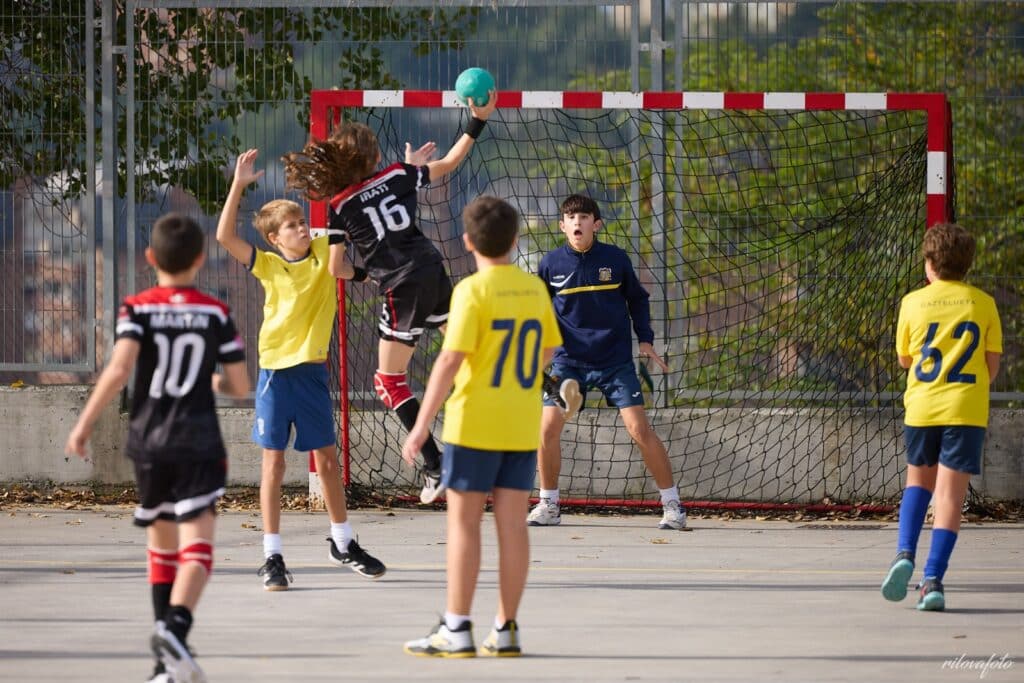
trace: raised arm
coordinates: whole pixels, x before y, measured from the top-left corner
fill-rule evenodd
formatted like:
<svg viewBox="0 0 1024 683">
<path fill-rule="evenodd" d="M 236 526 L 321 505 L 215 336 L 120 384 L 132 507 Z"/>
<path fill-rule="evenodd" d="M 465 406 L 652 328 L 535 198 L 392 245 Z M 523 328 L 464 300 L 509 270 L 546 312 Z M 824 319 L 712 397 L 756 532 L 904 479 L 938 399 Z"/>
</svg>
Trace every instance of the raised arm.
<svg viewBox="0 0 1024 683">
<path fill-rule="evenodd" d="M 251 263 L 254 247 L 238 235 L 236 226 L 238 211 L 242 196 L 246 187 L 257 180 L 263 175 L 263 170 L 255 171 L 255 160 L 258 153 L 257 149 L 250 149 L 240 155 L 237 160 L 235 172 L 230 189 L 219 219 L 216 235 L 217 241 L 237 260 L 247 267 Z"/>
<path fill-rule="evenodd" d="M 472 98 L 469 99 L 469 106 L 473 119 L 467 128 L 467 132 L 462 135 L 443 158 L 426 164 L 430 172 L 430 181 L 437 181 L 455 170 L 471 149 L 484 123 L 495 110 L 497 102 L 497 91 L 491 90 L 489 96 L 487 104 L 479 107 L 473 104 Z"/>
</svg>

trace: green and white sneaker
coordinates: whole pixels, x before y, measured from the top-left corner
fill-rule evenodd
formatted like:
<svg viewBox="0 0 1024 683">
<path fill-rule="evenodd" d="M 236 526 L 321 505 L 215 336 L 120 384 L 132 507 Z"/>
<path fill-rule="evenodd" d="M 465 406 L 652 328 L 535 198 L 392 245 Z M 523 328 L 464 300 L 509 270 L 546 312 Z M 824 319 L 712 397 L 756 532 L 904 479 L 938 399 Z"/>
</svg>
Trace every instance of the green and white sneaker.
<svg viewBox="0 0 1024 683">
<path fill-rule="evenodd" d="M 475 657 L 477 653 L 473 640 L 471 621 L 466 621 L 454 630 L 449 630 L 442 618 L 438 625 L 424 638 L 409 641 L 404 644 L 403 651 L 410 655 L 426 657 L 457 658 L 466 658 Z"/>
<path fill-rule="evenodd" d="M 932 577 L 926 577 L 920 585 L 920 597 L 917 605 L 917 609 L 923 611 L 944 611 L 945 607 L 944 590 L 943 584 L 938 578 Z"/>
</svg>

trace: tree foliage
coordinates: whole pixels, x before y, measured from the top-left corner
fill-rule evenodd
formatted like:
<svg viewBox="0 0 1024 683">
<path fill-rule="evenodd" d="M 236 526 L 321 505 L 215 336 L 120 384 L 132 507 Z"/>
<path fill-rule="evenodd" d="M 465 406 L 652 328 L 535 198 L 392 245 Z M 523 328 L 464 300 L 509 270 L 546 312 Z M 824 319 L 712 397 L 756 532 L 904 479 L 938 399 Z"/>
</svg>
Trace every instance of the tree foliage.
<svg viewBox="0 0 1024 683">
<path fill-rule="evenodd" d="M 117 135 L 119 189 L 123 192 L 126 173 L 127 122 L 123 110 L 130 59 L 134 71 L 136 183 L 140 193 L 162 184 L 180 187 L 196 197 L 207 211 L 215 208 L 225 192 L 224 170 L 241 147 L 235 125 L 243 115 L 277 103 L 298 103 L 297 124 L 308 126 L 308 94 L 315 82 L 299 68 L 296 51 L 328 39 L 342 47 L 333 57 L 335 69 L 332 86 L 347 88 L 401 88 L 389 71 L 380 45 L 396 40 L 410 41 L 413 55 L 458 47 L 475 22 L 476 11 L 464 9 L 311 8 L 137 9 L 130 18 L 119 1 L 116 5 L 115 44 L 125 45 L 127 26 L 133 26 L 134 49 L 130 55 L 115 55 L 117 93 L 120 100 Z M 85 187 L 85 117 L 99 117 L 99 111 L 85 112 L 84 93 L 94 75 L 85 73 L 86 22 L 71 19 L 82 3 L 41 0 L 15 0 L 16 10 L 5 21 L 0 41 L 0 102 L 10 118 L 10 133 L 0 134 L 0 186 L 7 187 L 20 180 L 40 181 L 61 174 L 61 200 L 80 196 Z M 100 42 L 97 30 L 95 65 L 100 66 Z"/>
</svg>

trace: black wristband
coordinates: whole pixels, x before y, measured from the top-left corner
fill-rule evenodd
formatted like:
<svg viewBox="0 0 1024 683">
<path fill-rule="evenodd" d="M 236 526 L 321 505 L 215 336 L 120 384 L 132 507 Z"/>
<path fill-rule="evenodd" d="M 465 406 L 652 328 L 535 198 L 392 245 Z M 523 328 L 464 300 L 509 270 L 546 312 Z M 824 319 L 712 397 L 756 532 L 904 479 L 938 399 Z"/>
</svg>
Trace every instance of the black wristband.
<svg viewBox="0 0 1024 683">
<path fill-rule="evenodd" d="M 357 282 L 363 282 L 367 280 L 368 276 L 368 271 L 364 268 L 357 266 L 353 266 L 354 275 L 350 280 Z"/>
<path fill-rule="evenodd" d="M 474 117 L 472 117 L 466 128 L 465 133 L 475 140 L 477 139 L 484 129 L 487 121 Z"/>
</svg>

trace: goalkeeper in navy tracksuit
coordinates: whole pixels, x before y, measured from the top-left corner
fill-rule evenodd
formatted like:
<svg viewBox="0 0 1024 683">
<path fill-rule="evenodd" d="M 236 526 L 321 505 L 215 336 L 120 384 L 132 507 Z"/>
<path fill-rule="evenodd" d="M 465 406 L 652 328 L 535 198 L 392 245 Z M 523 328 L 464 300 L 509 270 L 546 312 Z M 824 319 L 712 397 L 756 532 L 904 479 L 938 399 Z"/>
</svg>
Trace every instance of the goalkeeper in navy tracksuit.
<svg viewBox="0 0 1024 683">
<path fill-rule="evenodd" d="M 647 292 L 638 280 L 627 254 L 622 249 L 596 240 L 596 233 L 602 225 L 598 206 L 591 198 L 573 194 L 562 203 L 560 227 L 568 242 L 543 256 L 538 273 L 551 294 L 564 345 L 555 351 L 550 374 L 572 393 L 574 380 L 583 395 L 592 388 L 600 390 L 609 405 L 618 408 L 630 436 L 637 445 L 662 497 L 663 513 L 660 529 L 683 529 L 687 522 L 664 444 L 655 433 L 646 416 L 641 387 L 633 364 L 632 333 L 637 334 L 640 354 L 654 361 L 665 372 L 668 367 L 654 349 Z M 532 527 L 560 524 L 558 478 L 561 466 L 560 436 L 567 418 L 550 390 L 546 394 L 542 422 L 542 437 L 538 457 L 540 480 L 540 501 L 529 514 L 528 521 Z"/>
</svg>

